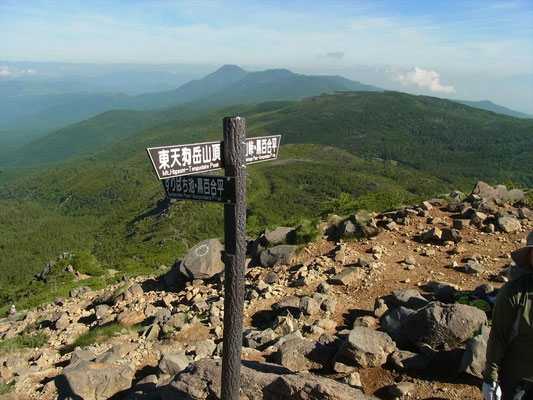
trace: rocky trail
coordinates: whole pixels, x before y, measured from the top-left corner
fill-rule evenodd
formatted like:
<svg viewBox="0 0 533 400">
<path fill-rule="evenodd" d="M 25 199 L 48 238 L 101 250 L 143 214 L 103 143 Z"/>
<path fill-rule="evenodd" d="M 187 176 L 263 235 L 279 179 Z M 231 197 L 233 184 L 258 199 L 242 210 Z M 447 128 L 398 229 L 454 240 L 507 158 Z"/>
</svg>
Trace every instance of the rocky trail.
<svg viewBox="0 0 533 400">
<path fill-rule="evenodd" d="M 357 215 L 321 224 L 326 235 L 302 249 L 285 244 L 295 232 L 293 228 L 279 228 L 250 242 L 252 258 L 246 276 L 241 399 L 482 399 L 480 376 L 489 329 L 490 305 L 496 290 L 519 271 L 510 258 L 510 252 L 524 245 L 527 234 L 533 229 L 533 212 L 521 201 L 508 202 L 524 195 L 501 186 L 492 188 L 480 181 L 467 201 L 458 193 L 451 193 L 451 200 L 433 199 L 415 206 L 366 218 Z M 211 258 L 198 267 L 197 261 L 185 258 L 160 276 L 136 277 L 99 291 L 79 287 L 71 293 L 71 297 L 0 320 L 0 338 L 6 341 L 18 335 L 44 333 L 50 338 L 41 348 L 0 354 L 0 379 L 13 385 L 13 391 L 2 396 L 8 399 L 215 399 L 219 395 L 224 303 L 220 260 Z M 123 326 L 110 339 L 82 348 L 69 347 L 81 334 L 117 323 Z"/>
</svg>

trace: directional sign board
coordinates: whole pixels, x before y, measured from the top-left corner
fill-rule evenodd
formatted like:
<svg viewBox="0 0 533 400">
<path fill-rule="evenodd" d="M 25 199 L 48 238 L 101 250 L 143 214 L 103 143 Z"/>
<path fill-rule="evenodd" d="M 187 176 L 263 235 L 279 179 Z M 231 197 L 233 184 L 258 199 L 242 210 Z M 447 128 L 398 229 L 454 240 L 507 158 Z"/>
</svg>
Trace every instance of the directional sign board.
<svg viewBox="0 0 533 400">
<path fill-rule="evenodd" d="M 278 154 L 279 147 L 281 139 L 281 135 L 274 135 L 265 137 L 247 138 L 246 141 L 246 162 L 247 164 L 271 160 L 276 159 Z"/>
<path fill-rule="evenodd" d="M 180 176 L 189 175 L 218 170 L 222 168 L 222 162 L 221 158 L 222 150 L 222 142 L 205 142 L 201 143 L 183 145 L 155 147 L 146 149 L 150 158 L 155 171 L 160 180 Z M 258 137 L 246 139 L 246 163 L 254 163 L 276 159 L 278 154 L 281 137 L 280 135 L 274 135 L 272 136 Z"/>
<path fill-rule="evenodd" d="M 229 204 L 235 203 L 235 178 L 215 175 L 193 175 L 184 177 L 175 177 L 162 180 L 167 196 L 173 198 L 184 200 L 190 200 L 216 202 Z"/>
</svg>

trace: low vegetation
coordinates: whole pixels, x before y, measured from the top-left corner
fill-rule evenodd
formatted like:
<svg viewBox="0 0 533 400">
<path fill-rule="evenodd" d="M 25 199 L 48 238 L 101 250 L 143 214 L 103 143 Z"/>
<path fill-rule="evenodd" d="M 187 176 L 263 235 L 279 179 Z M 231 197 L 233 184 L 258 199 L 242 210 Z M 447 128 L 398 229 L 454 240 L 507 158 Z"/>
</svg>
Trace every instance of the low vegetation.
<svg viewBox="0 0 533 400">
<path fill-rule="evenodd" d="M 48 342 L 49 338 L 47 335 L 41 332 L 34 332 L 36 333 L 20 335 L 10 339 L 0 341 L 0 354 L 11 353 L 22 350 L 32 348 L 37 348 L 42 346 Z"/>
</svg>

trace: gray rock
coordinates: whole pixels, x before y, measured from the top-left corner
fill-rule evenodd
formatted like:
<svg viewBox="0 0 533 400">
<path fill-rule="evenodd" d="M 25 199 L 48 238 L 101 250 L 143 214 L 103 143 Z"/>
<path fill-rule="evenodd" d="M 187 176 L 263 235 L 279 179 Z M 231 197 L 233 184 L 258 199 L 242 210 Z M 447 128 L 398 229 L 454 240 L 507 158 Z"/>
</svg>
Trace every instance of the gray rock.
<svg viewBox="0 0 533 400">
<path fill-rule="evenodd" d="M 297 246 L 289 245 L 279 245 L 274 247 L 264 250 L 260 253 L 259 260 L 262 267 L 268 268 L 273 267 L 279 265 L 288 265 L 295 259 Z"/>
<path fill-rule="evenodd" d="M 189 279 L 208 279 L 224 271 L 224 263 L 222 257 L 224 248 L 218 239 L 209 239 L 201 242 L 196 245 L 186 254 L 181 263 L 179 269 L 181 273 Z"/>
<path fill-rule="evenodd" d="M 389 309 L 384 299 L 380 298 L 376 298 L 374 305 L 374 315 L 378 318 L 380 318 L 387 313 Z"/>
<path fill-rule="evenodd" d="M 166 322 L 170 317 L 171 316 L 171 312 L 169 309 L 163 308 L 157 311 L 155 315 L 155 321 L 162 323 Z"/>
<path fill-rule="evenodd" d="M 415 384 L 411 382 L 401 382 L 394 385 L 389 388 L 389 393 L 396 398 L 404 398 L 410 395 L 410 394 L 415 388 Z"/>
<path fill-rule="evenodd" d="M 298 321 L 290 315 L 284 316 L 278 316 L 274 322 L 272 329 L 277 335 L 286 335 L 290 333 L 298 330 Z"/>
<path fill-rule="evenodd" d="M 174 375 L 180 372 L 186 368 L 190 363 L 190 361 L 186 355 L 182 353 L 175 353 L 171 354 L 166 354 L 162 356 L 159 362 L 158 366 L 161 373 L 170 375 Z"/>
<path fill-rule="evenodd" d="M 275 340 L 278 336 L 271 328 L 264 330 L 254 329 L 250 329 L 244 332 L 243 337 L 243 342 L 244 346 L 255 349 L 259 347 Z"/>
<path fill-rule="evenodd" d="M 454 295 L 458 290 L 456 286 L 453 286 L 447 283 L 443 283 L 439 282 L 435 287 L 433 293 L 435 300 L 445 303 L 449 303 L 453 302 Z"/>
<path fill-rule="evenodd" d="M 95 314 L 97 319 L 99 320 L 104 318 L 112 313 L 112 311 L 111 307 L 105 304 L 102 304 L 95 307 Z"/>
<path fill-rule="evenodd" d="M 217 346 L 212 339 L 206 339 L 201 341 L 195 342 L 191 344 L 187 347 L 187 352 L 193 353 L 196 359 L 200 358 L 204 358 L 212 356 L 215 351 Z"/>
<path fill-rule="evenodd" d="M 272 364 L 242 361 L 241 374 L 240 397 L 252 400 L 368 400 L 372 398 L 363 395 L 361 391 L 331 379 L 309 374 L 292 374 L 285 368 Z M 166 389 L 161 393 L 162 400 L 172 400 L 178 398 L 204 400 L 221 397 L 221 360 L 204 359 L 193 363 L 187 368 L 176 376 Z"/>
<path fill-rule="evenodd" d="M 519 210 L 519 218 L 524 219 L 526 219 L 530 221 L 533 221 L 533 210 L 530 209 L 526 207 L 521 207 Z"/>
<path fill-rule="evenodd" d="M 80 361 L 91 361 L 95 359 L 96 357 L 95 351 L 93 347 L 86 347 L 83 349 L 77 349 L 72 352 L 70 360 L 70 365 L 73 365 Z"/>
<path fill-rule="evenodd" d="M 489 326 L 483 325 L 479 334 L 471 338 L 466 342 L 466 346 L 459 369 L 459 372 L 465 372 L 482 379 L 482 373 L 484 369 L 486 361 L 486 351 L 490 330 Z"/>
<path fill-rule="evenodd" d="M 295 238 L 297 230 L 292 227 L 277 227 L 274 231 L 270 231 L 266 230 L 262 238 L 262 244 L 266 246 L 270 246 L 284 242 L 292 241 Z"/>
<path fill-rule="evenodd" d="M 500 202 L 504 201 L 515 200 L 521 200 L 524 196 L 524 191 L 517 189 L 509 190 L 503 185 L 494 186 L 492 187 L 485 182 L 479 181 L 476 185 L 472 191 L 472 194 L 477 195 L 481 198 L 487 200 L 495 200 Z"/>
<path fill-rule="evenodd" d="M 184 326 L 186 322 L 186 314 L 184 313 L 175 313 L 170 316 L 166 322 L 166 325 L 173 328 L 178 329 Z"/>
<path fill-rule="evenodd" d="M 63 369 L 62 373 L 56 378 L 56 385 L 61 398 L 64 396 L 73 394 L 87 400 L 101 400 L 108 399 L 119 392 L 130 388 L 134 372 L 129 366 L 81 361 Z"/>
<path fill-rule="evenodd" d="M 172 266 L 170 270 L 163 275 L 163 280 L 167 287 L 170 287 L 175 285 L 179 283 L 181 274 L 180 273 L 180 268 L 181 260 L 179 260 Z"/>
<path fill-rule="evenodd" d="M 154 341 L 158 339 L 159 334 L 161 331 L 161 327 L 156 323 L 153 324 L 149 326 L 147 330 L 143 333 L 143 337 L 144 337 L 146 341 Z"/>
<path fill-rule="evenodd" d="M 292 313 L 297 313 L 300 309 L 300 298 L 296 297 L 288 297 L 278 302 L 273 304 L 272 307 L 273 310 L 279 313 L 285 310 L 287 310 Z"/>
<path fill-rule="evenodd" d="M 404 332 L 409 342 L 419 348 L 427 345 L 434 349 L 444 348 L 447 349 L 452 349 L 467 340 L 472 333 L 476 331 L 487 321 L 486 314 L 477 308 L 461 304 L 445 304 L 437 302 L 431 302 L 429 305 L 406 318 L 404 325 Z"/>
<path fill-rule="evenodd" d="M 313 340 L 307 339 L 293 339 L 285 342 L 280 346 L 276 355 L 276 362 L 292 371 L 299 372 L 315 369 L 321 369 L 329 365 L 330 361 L 337 351 L 337 348 L 333 346 L 322 346 Z"/>
<path fill-rule="evenodd" d="M 485 270 L 485 269 L 482 264 L 481 265 L 478 261 L 472 260 L 468 260 L 466 265 L 465 268 L 465 272 L 469 274 L 482 274 Z"/>
<path fill-rule="evenodd" d="M 346 285 L 353 279 L 361 275 L 361 269 L 356 267 L 346 267 L 343 271 L 329 278 L 327 282 L 332 285 Z"/>
<path fill-rule="evenodd" d="M 363 327 L 356 327 L 350 331 L 348 337 L 335 357 L 335 361 L 339 361 L 350 365 L 354 365 L 361 368 L 375 367 L 380 366 L 386 362 L 388 355 L 394 351 L 396 347 L 390 336 L 384 332 L 376 331 L 372 329 Z"/>
<path fill-rule="evenodd" d="M 337 302 L 336 299 L 332 298 L 326 298 L 328 299 L 324 299 L 320 306 L 322 310 L 326 312 L 327 313 L 334 313 L 336 306 Z"/>
<path fill-rule="evenodd" d="M 454 219 L 453 224 L 453 228 L 460 230 L 467 228 L 470 224 L 470 220 L 468 219 Z"/>
<path fill-rule="evenodd" d="M 330 285 L 329 284 L 325 282 L 321 282 L 318 286 L 317 288 L 317 292 L 323 294 L 327 294 L 331 293 L 332 289 Z"/>
<path fill-rule="evenodd" d="M 306 315 L 316 315 L 320 310 L 320 304 L 314 299 L 310 297 L 302 297 L 300 300 L 299 309 Z"/>
<path fill-rule="evenodd" d="M 340 228 L 340 232 L 341 236 L 351 235 L 355 234 L 358 230 L 358 228 L 352 221 L 348 220 L 343 222 Z"/>
<path fill-rule="evenodd" d="M 396 350 L 390 355 L 389 359 L 394 366 L 399 369 L 412 370 L 425 370 L 431 362 L 431 358 L 425 354 L 421 354 L 413 353 L 409 351 L 400 350 Z"/>
<path fill-rule="evenodd" d="M 274 284 L 278 284 L 280 281 L 278 274 L 272 271 L 270 271 L 265 277 L 263 280 L 266 284 L 270 285 Z"/>
<path fill-rule="evenodd" d="M 422 235 L 422 240 L 425 242 L 436 241 L 440 241 L 442 236 L 442 231 L 438 228 L 435 227 L 430 230 L 426 232 Z"/>
<path fill-rule="evenodd" d="M 69 295 L 72 298 L 76 298 L 84 294 L 92 291 L 92 289 L 90 287 L 86 286 L 79 286 L 81 287 L 76 287 L 70 290 Z"/>
<path fill-rule="evenodd" d="M 507 233 L 510 233 L 518 231 L 521 229 L 521 225 L 520 221 L 515 218 L 509 217 L 502 217 L 497 219 L 498 226 L 501 230 Z"/>
<path fill-rule="evenodd" d="M 61 331 L 67 328 L 71 325 L 70 319 L 67 313 L 63 312 L 60 316 L 55 322 L 55 328 L 56 330 Z"/>
<path fill-rule="evenodd" d="M 444 242 L 449 241 L 456 243 L 459 243 L 463 239 L 462 235 L 459 230 L 455 229 L 446 228 L 442 230 L 441 240 Z"/>
<path fill-rule="evenodd" d="M 4 362 L 4 366 L 9 369 L 14 369 L 23 368 L 28 366 L 28 362 L 26 360 L 19 358 L 14 357 L 10 357 Z"/>
<path fill-rule="evenodd" d="M 427 305 L 428 301 L 415 289 L 411 289 L 407 290 L 401 290 L 393 291 L 391 300 L 397 305 L 412 309 L 419 309 Z"/>
<path fill-rule="evenodd" d="M 387 333 L 399 346 L 403 346 L 406 341 L 403 326 L 408 317 L 415 313 L 413 310 L 400 306 L 384 316 L 381 320 L 381 329 Z"/>
</svg>

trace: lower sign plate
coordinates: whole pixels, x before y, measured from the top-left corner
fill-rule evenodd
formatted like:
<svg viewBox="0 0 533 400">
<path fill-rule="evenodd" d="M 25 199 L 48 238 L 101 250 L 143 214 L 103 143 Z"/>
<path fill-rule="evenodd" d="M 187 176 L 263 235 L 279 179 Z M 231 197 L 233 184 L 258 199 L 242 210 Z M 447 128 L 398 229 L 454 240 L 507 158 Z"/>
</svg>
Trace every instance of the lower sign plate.
<svg viewBox="0 0 533 400">
<path fill-rule="evenodd" d="M 231 204 L 235 204 L 235 179 L 231 177 L 212 175 L 190 175 L 170 178 L 162 180 L 167 196 L 173 198 L 184 200 L 190 200 L 216 202 L 220 203 Z"/>
</svg>

